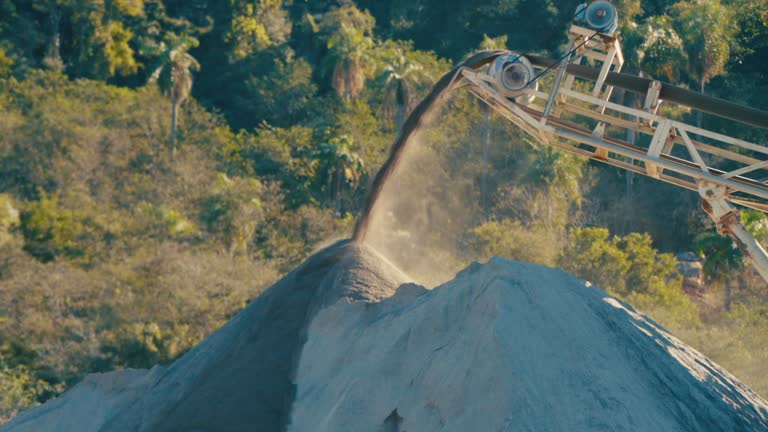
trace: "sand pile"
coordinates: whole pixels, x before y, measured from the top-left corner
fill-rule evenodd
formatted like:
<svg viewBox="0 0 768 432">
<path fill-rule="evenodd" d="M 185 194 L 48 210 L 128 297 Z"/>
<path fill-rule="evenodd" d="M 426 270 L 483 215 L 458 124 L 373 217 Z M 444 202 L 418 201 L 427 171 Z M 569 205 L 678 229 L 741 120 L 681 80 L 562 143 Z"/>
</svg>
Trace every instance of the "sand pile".
<svg viewBox="0 0 768 432">
<path fill-rule="evenodd" d="M 454 280 L 432 291 L 405 282 L 406 278 L 372 251 L 343 242 L 318 253 L 275 285 L 229 323 L 167 369 L 116 373 L 89 378 L 60 398 L 23 414 L 0 431 L 172 431 L 187 432 L 270 431 L 634 431 L 768 431 L 768 404 L 732 376 L 646 318 L 587 284 L 558 270 L 498 259 L 484 265 L 472 265 Z"/>
<path fill-rule="evenodd" d="M 378 301 L 389 296 L 405 281 L 405 277 L 374 252 L 345 242 L 341 242 L 314 255 L 260 296 L 228 323 L 166 369 L 157 368 L 148 373 L 132 371 L 92 376 L 59 398 L 22 414 L 3 427 L 0 431 L 27 432 L 165 431 L 198 432 L 275 431 L 285 430 L 295 392 L 294 372 L 306 337 L 306 325 L 320 308 L 341 301 Z"/>
</svg>

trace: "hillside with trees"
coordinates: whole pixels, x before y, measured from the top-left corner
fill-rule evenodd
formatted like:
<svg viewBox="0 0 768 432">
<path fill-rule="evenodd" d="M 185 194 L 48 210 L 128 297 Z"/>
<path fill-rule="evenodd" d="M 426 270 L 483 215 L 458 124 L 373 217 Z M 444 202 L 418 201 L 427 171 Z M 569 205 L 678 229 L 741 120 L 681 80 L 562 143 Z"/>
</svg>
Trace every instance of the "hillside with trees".
<svg viewBox="0 0 768 432">
<path fill-rule="evenodd" d="M 0 424 L 20 411 L 56 396 L 88 373 L 167 364 L 202 340 L 327 240 L 349 235 L 376 173 L 409 112 L 451 66 L 478 49 L 504 48 L 560 57 L 577 1 L 333 0 L 0 0 Z M 431 128 L 429 145 L 439 146 L 440 163 L 454 167 L 479 191 L 455 240 L 461 263 L 501 256 L 559 267 L 593 282 L 652 316 L 765 396 L 768 390 L 768 288 L 729 239 L 717 235 L 693 193 L 539 146 L 468 95 L 453 99 L 441 127 Z M 768 111 L 768 2 L 764 0 L 619 0 L 620 32 L 628 62 L 624 70 Z M 768 131 L 741 128 L 721 118 L 678 110 L 667 115 L 751 141 L 768 144 Z M 693 298 L 685 292 L 675 253 L 694 251 L 703 261 L 706 295 Z M 768 218 L 760 212 L 745 212 L 744 222 L 762 244 L 768 244 Z M 627 105 L 640 102 L 618 93 L 614 98 Z"/>
</svg>

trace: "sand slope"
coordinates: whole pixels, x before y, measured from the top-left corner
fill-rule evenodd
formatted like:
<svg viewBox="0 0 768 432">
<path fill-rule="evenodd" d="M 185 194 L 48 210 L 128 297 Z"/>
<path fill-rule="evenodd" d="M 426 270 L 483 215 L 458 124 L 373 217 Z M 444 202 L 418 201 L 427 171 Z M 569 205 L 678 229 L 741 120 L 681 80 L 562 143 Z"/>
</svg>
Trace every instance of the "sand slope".
<svg viewBox="0 0 768 432">
<path fill-rule="evenodd" d="M 141 384 L 147 389 L 141 394 L 111 402 L 92 403 L 96 400 L 114 400 L 113 394 L 124 394 L 125 380 L 111 380 L 115 386 L 104 385 L 95 389 L 85 381 L 55 400 L 24 413 L 0 429 L 4 432 L 88 432 L 107 431 L 198 432 L 271 431 L 284 430 L 295 391 L 293 372 L 306 336 L 306 324 L 320 307 L 340 301 L 377 301 L 392 294 L 405 277 L 370 250 L 341 241 L 330 248 L 320 251 L 265 292 L 228 323 L 149 382 Z M 72 428 L 69 421 L 59 421 L 74 414 L 102 409 L 109 404 L 107 411 Z"/>
<path fill-rule="evenodd" d="M 647 319 L 593 287 L 559 270 L 498 259 L 484 265 L 474 264 L 450 282 L 432 291 L 407 283 L 405 277 L 369 248 L 341 242 L 312 256 L 214 334 L 169 367 L 92 376 L 56 400 L 28 411 L 1 428 L 1 432 L 54 431 L 102 432 L 367 431 L 687 431 L 768 431 L 768 404 L 733 377 Z"/>
<path fill-rule="evenodd" d="M 473 265 L 454 280 L 432 291 L 414 292 L 412 287 L 376 305 L 338 304 L 320 312 L 310 327 L 297 372 L 298 390 L 289 431 L 540 431 L 768 431 L 768 404 L 725 371 L 642 316 L 602 292 L 561 271 L 497 258 L 485 265 Z"/>
</svg>

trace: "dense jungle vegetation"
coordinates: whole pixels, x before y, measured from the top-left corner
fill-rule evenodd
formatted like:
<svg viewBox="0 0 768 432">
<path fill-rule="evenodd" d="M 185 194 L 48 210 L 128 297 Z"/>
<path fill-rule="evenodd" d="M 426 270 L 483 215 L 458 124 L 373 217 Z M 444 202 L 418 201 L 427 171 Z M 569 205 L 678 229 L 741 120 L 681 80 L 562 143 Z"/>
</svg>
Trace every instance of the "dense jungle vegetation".
<svg viewBox="0 0 768 432">
<path fill-rule="evenodd" d="M 578 0 L 0 0 L 0 423 L 24 409 L 54 397 L 88 373 L 126 367 L 143 368 L 172 361 L 218 327 L 326 239 L 348 235 L 371 183 L 406 115 L 453 64 L 480 48 L 502 47 L 560 57 Z M 590 280 L 648 313 L 763 394 L 768 394 L 768 290 L 732 243 L 716 234 L 693 193 L 576 158 L 537 145 L 476 102 L 460 98 L 441 137 L 456 163 L 463 163 L 480 189 L 472 224 L 459 236 L 468 261 L 497 255 L 560 267 Z M 768 0 L 617 0 L 628 71 L 768 110 Z M 674 253 L 693 250 L 704 259 L 708 295 L 694 301 L 683 293 Z M 768 145 L 766 131 L 748 131 L 715 117 L 703 116 L 703 126 Z M 748 212 L 744 220 L 759 239 L 768 241 L 768 224 L 763 214 Z M 696 112 L 678 111 L 670 114 L 695 123 Z"/>
</svg>

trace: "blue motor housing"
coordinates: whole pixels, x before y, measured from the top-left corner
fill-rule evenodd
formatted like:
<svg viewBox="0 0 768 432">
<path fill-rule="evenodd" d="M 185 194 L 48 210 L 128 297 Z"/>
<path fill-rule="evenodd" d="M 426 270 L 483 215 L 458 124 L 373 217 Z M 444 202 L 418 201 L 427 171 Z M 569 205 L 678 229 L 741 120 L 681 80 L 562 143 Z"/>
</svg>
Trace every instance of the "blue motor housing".
<svg viewBox="0 0 768 432">
<path fill-rule="evenodd" d="M 585 3 L 580 4 L 576 10 L 576 20 L 579 24 L 602 34 L 611 35 L 615 32 L 618 26 L 618 10 L 609 1 L 603 0 L 597 0 L 589 4 Z"/>
</svg>

